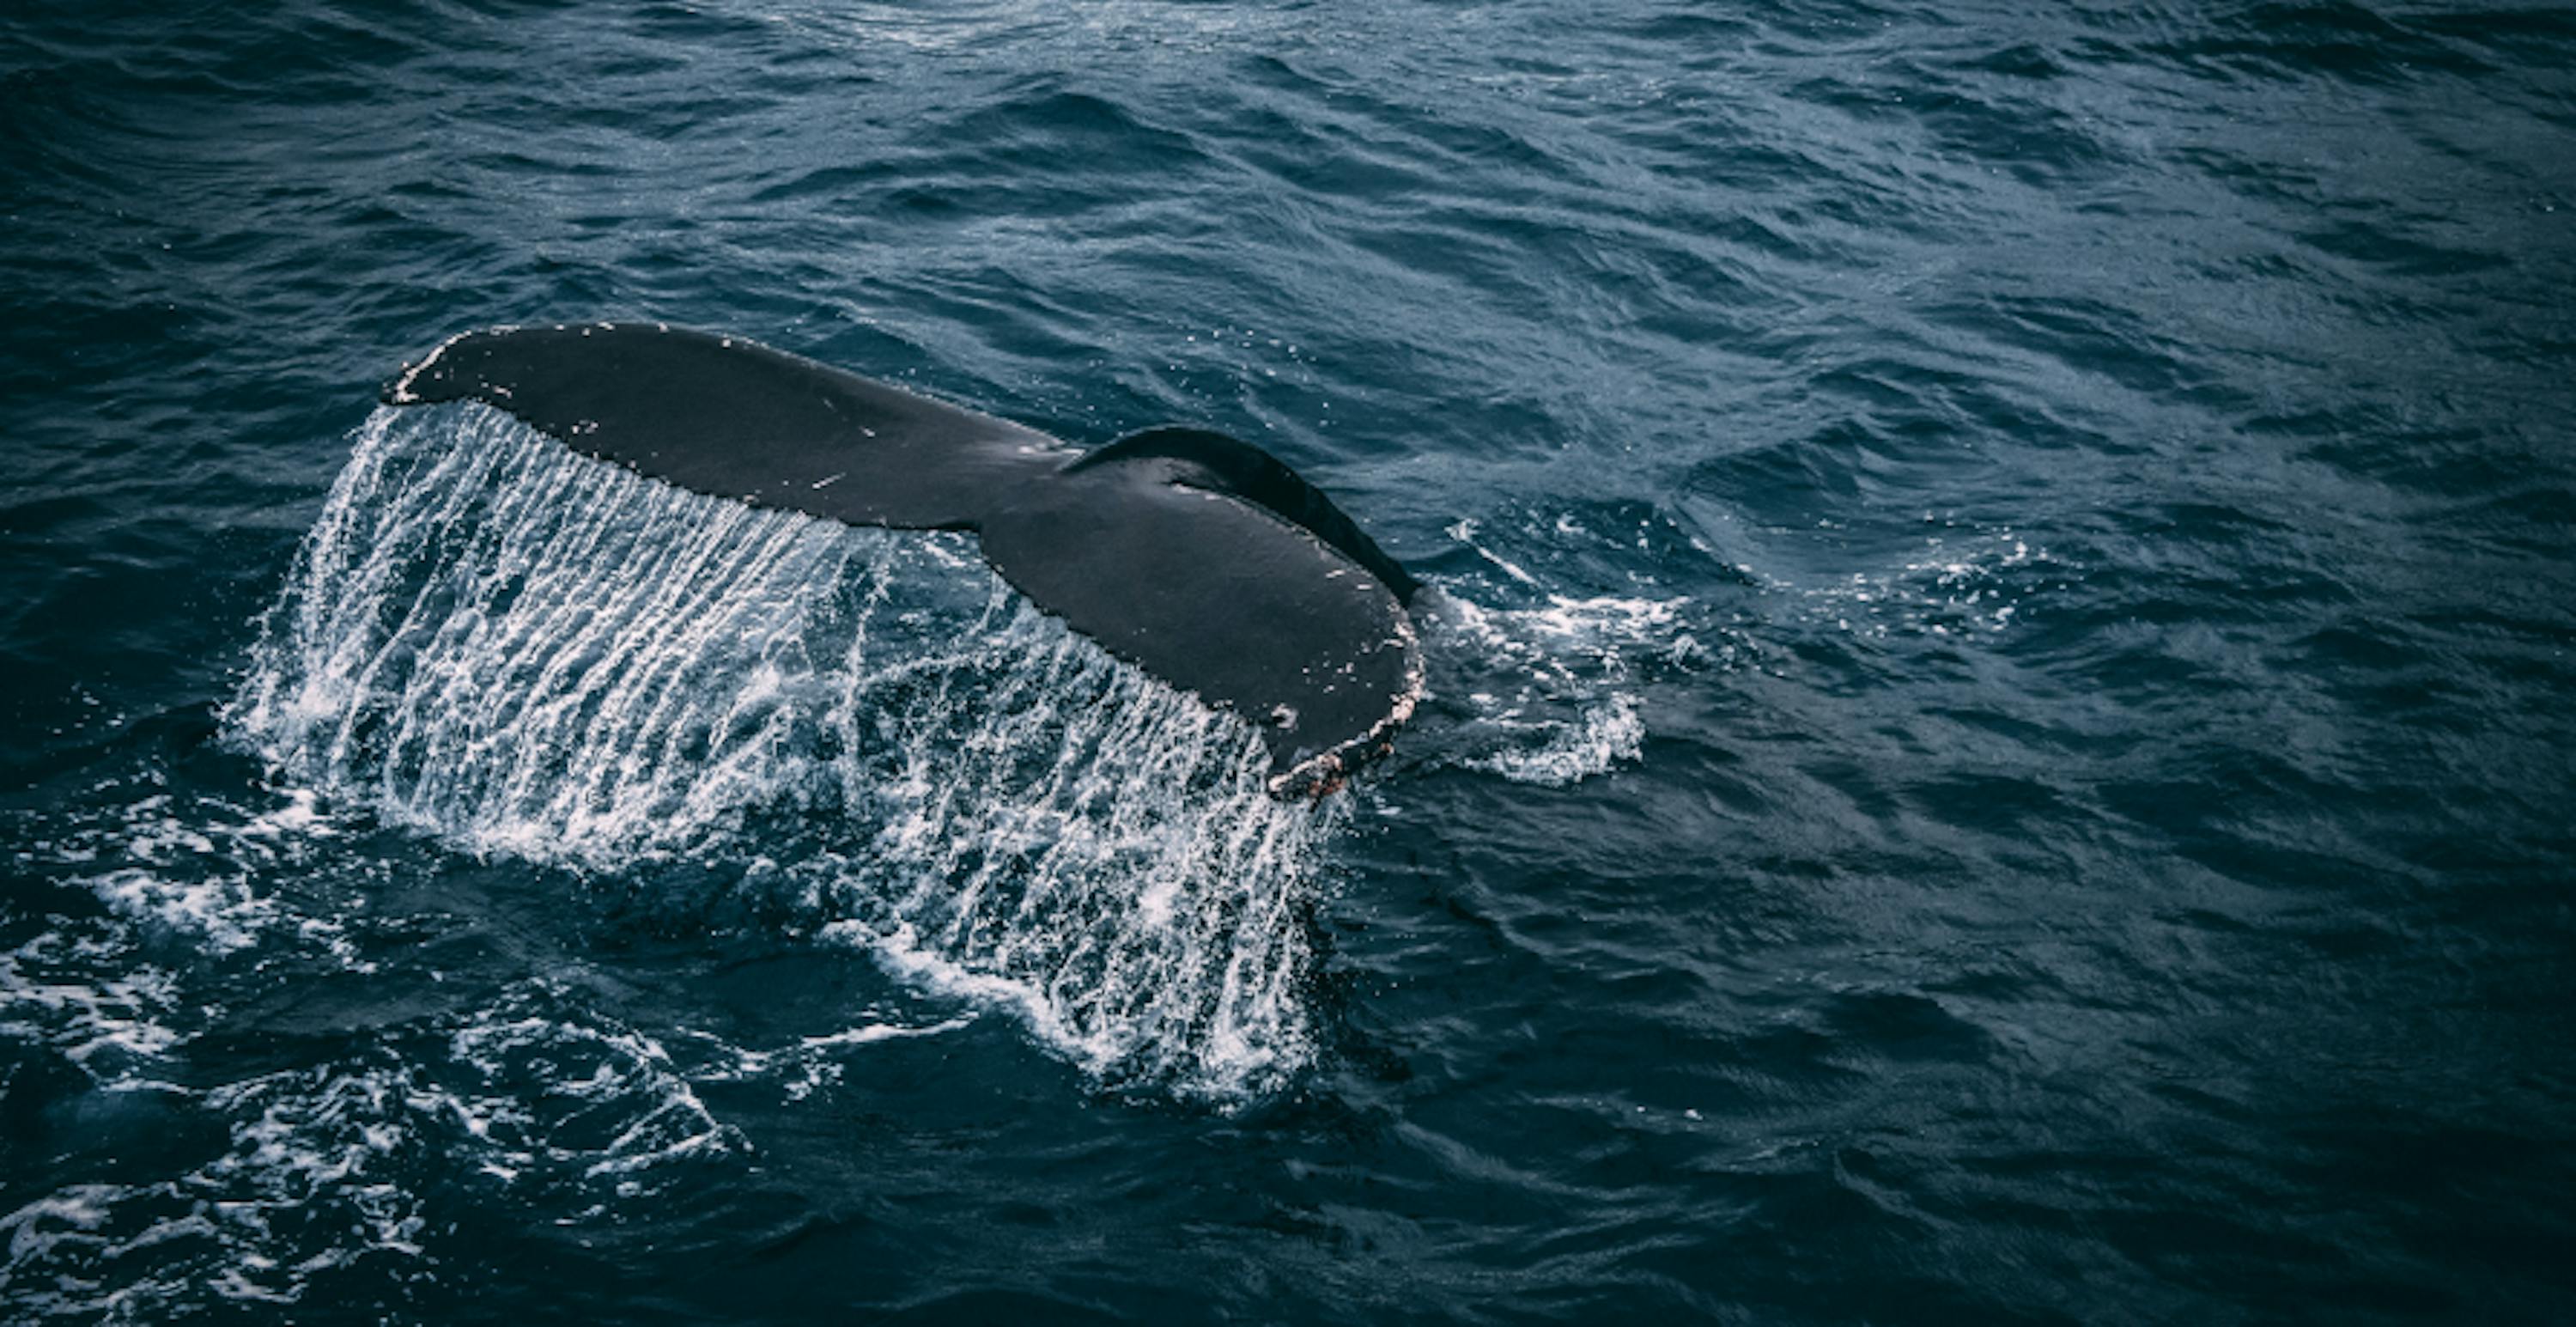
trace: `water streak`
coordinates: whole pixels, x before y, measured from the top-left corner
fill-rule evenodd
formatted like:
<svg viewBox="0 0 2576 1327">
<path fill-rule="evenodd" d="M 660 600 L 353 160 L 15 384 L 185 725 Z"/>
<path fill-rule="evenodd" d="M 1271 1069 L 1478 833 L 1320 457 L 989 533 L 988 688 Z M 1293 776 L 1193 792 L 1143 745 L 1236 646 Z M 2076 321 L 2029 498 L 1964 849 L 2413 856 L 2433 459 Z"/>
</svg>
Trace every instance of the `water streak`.
<svg viewBox="0 0 2576 1327">
<path fill-rule="evenodd" d="M 227 727 L 280 774 L 466 849 L 611 873 L 670 858 L 738 865 L 746 887 L 791 899 L 823 936 L 864 945 L 895 973 L 936 990 L 1015 1011 L 1045 1044 L 1108 1081 L 1152 1084 L 1223 1102 L 1273 1088 L 1310 1059 L 1313 1038 L 1301 1000 L 1317 850 L 1342 813 L 1280 804 L 1264 792 L 1261 751 L 1249 727 L 1122 666 L 1009 591 L 951 536 L 894 536 L 694 495 L 576 456 L 495 411 L 471 406 L 372 417 L 268 622 Z"/>
</svg>

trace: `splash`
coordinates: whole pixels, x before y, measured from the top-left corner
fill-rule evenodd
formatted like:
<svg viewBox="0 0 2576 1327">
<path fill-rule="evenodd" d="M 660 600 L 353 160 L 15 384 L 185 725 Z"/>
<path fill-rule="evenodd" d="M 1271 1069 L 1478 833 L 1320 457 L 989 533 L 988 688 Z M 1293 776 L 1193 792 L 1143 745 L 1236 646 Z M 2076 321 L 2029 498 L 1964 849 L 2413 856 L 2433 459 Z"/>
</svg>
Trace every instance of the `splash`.
<svg viewBox="0 0 2576 1327">
<path fill-rule="evenodd" d="M 1283 804 L 1265 792 L 1266 767 L 1253 730 L 1123 666 L 1007 590 L 955 536 L 889 536 L 687 493 L 575 455 L 496 411 L 471 405 L 378 413 L 368 421 L 267 625 L 227 729 L 282 777 L 465 849 L 612 873 L 669 858 L 738 864 L 746 886 L 794 900 L 821 936 L 863 946 L 893 972 L 924 987 L 1016 1013 L 1042 1042 L 1104 1079 L 1229 1101 L 1273 1088 L 1311 1059 L 1312 1036 L 1301 998 L 1319 850 L 1344 812 Z"/>
<path fill-rule="evenodd" d="M 1644 546 L 1666 536 L 1657 520 L 1597 519 L 1607 534 L 1566 513 L 1528 513 L 1509 538 L 1490 535 L 1476 519 L 1461 519 L 1448 528 L 1449 537 L 1500 574 L 1457 579 L 1416 609 L 1427 617 L 1424 645 L 1435 684 L 1434 707 L 1460 720 L 1458 727 L 1407 749 L 1438 763 L 1495 775 L 1519 783 L 1562 788 L 1641 761 L 1648 734 L 1642 690 L 1655 681 L 1735 666 L 1739 649 L 1735 634 L 1692 598 L 1643 581 L 1623 593 L 1572 594 L 1561 587 L 1580 580 L 1548 565 L 1547 551 L 1562 545 Z"/>
</svg>

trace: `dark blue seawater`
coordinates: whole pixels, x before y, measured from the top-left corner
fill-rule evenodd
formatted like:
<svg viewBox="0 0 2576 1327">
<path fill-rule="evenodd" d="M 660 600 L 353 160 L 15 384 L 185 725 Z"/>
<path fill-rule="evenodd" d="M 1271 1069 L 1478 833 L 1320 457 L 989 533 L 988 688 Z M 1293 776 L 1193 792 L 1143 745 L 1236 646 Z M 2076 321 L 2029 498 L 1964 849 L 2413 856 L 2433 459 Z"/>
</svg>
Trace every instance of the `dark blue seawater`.
<svg viewBox="0 0 2576 1327">
<path fill-rule="evenodd" d="M 11 1321 L 1331 1321 L 2567 1321 L 2576 1297 L 2576 12 L 2545 4 L 1010 5 L 402 3 L 155 6 L 18 2 L 0 18 L 0 1295 Z M 1093 444 L 1163 421 L 1228 430 L 1293 462 L 1432 584 L 1430 698 L 1385 766 L 1316 809 L 1262 797 L 1243 731 L 1132 675 L 995 585 L 967 546 L 760 517 L 574 459 L 476 407 L 379 414 L 379 384 L 453 332 L 559 319 L 647 319 L 730 330 Z"/>
</svg>

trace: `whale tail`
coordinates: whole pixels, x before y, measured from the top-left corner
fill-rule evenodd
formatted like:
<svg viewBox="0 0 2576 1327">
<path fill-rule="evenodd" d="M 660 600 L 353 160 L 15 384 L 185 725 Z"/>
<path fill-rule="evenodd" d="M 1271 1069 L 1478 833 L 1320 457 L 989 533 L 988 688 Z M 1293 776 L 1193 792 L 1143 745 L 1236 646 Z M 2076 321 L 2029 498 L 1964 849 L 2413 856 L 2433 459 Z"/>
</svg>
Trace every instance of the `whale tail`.
<svg viewBox="0 0 2576 1327">
<path fill-rule="evenodd" d="M 1149 429 L 1085 454 L 1046 434 L 741 339 L 651 325 L 596 324 L 471 332 L 442 344 L 385 388 L 394 406 L 472 400 L 505 411 L 578 452 L 698 492 L 861 526 L 975 531 L 988 563 L 1032 601 L 1129 663 L 1257 726 L 1271 758 L 1274 793 L 1328 790 L 1408 717 L 1422 690 L 1420 655 L 1406 607 L 1420 585 L 1315 487 L 1257 446 L 1188 427 Z"/>
</svg>

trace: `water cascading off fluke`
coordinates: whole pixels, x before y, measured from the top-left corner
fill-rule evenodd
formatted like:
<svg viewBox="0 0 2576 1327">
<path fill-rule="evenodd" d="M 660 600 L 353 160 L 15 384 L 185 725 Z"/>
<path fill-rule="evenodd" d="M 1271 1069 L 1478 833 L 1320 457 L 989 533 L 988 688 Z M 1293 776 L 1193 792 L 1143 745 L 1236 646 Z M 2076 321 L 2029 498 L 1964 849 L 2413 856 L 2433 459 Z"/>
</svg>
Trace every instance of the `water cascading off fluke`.
<svg viewBox="0 0 2576 1327">
<path fill-rule="evenodd" d="M 470 851 L 618 874 L 679 855 L 784 878 L 818 933 L 860 944 L 914 985 L 1014 1013 L 1049 1047 L 1100 1076 L 1224 1100 L 1272 1088 L 1312 1058 L 1312 1029 L 1301 991 L 1313 958 L 1306 920 L 1321 844 L 1347 812 L 1272 797 L 1265 749 L 1250 726 L 1139 674 L 998 583 L 955 534 L 902 537 L 700 496 L 573 454 L 498 410 L 463 404 L 372 416 L 268 619 L 226 726 L 280 776 Z"/>
</svg>

